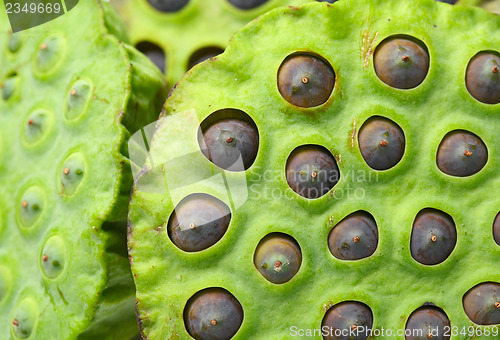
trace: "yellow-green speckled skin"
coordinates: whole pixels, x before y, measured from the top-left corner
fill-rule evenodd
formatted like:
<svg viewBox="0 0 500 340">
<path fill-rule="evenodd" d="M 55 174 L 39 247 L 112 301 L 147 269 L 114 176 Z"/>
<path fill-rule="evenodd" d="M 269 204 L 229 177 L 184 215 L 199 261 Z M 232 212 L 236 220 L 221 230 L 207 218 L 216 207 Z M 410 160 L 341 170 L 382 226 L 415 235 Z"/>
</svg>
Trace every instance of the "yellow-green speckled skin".
<svg viewBox="0 0 500 340">
<path fill-rule="evenodd" d="M 126 155 L 126 140 L 135 129 L 155 119 L 166 96 L 166 85 L 161 74 L 149 60 L 110 32 L 120 32 L 121 25 L 107 2 L 84 0 L 66 14 L 46 24 L 11 35 L 6 12 L 0 13 L 0 117 L 0 323 L 0 339 L 127 339 L 137 332 L 134 310 L 134 287 L 128 264 L 125 236 L 126 207 L 132 181 Z"/>
<path fill-rule="evenodd" d="M 481 104 L 467 92 L 464 75 L 469 61 L 480 50 L 500 50 L 500 18 L 480 8 L 469 8 L 430 1 L 342 0 L 334 4 L 314 3 L 301 7 L 276 9 L 249 24 L 235 36 L 223 55 L 193 68 L 179 82 L 165 106 L 151 143 L 150 161 L 136 182 L 129 211 L 129 251 L 137 292 L 137 306 L 144 336 L 149 339 L 189 339 L 182 316 L 185 303 L 197 292 L 208 287 L 221 287 L 231 292 L 243 306 L 245 320 L 234 339 L 290 339 L 290 327 L 319 329 L 327 307 L 347 300 L 356 300 L 367 304 L 373 311 L 375 328 L 403 329 L 410 314 L 424 303 L 431 302 L 445 310 L 452 326 L 467 327 L 474 325 L 465 314 L 462 304 L 463 295 L 476 284 L 487 281 L 500 282 L 500 248 L 493 239 L 492 224 L 500 208 L 500 105 Z M 245 187 L 235 187 L 230 197 L 222 185 L 210 185 L 200 180 L 223 172 L 200 154 L 197 137 L 199 123 L 215 111 L 224 108 L 241 109 L 251 116 L 259 129 L 260 143 L 255 163 L 245 172 L 224 172 L 227 183 L 246 182 Z M 227 232 L 218 243 L 203 251 L 192 253 L 181 252 L 169 239 L 165 226 L 180 197 L 196 192 L 212 194 L 232 208 L 232 218 Z M 320 106 L 303 109 L 291 105 L 282 98 L 277 87 L 277 69 L 287 56 L 298 51 L 311 51 L 325 58 L 336 72 L 336 84 L 330 99 Z M 378 79 L 373 66 L 373 51 L 384 38 L 400 34 L 411 35 L 427 45 L 430 57 L 430 70 L 424 81 L 413 90 L 393 89 Z M 327 195 L 310 201 L 294 193 L 287 185 L 284 166 L 291 151 L 302 144 L 319 144 L 329 149 L 338 161 L 341 179 Z M 435 208 L 450 214 L 456 223 L 458 243 L 449 258 L 437 265 L 425 266 L 415 261 L 410 254 L 410 237 L 415 216 L 423 208 Z M 406 147 L 402 161 L 387 171 L 374 171 L 363 160 L 357 142 L 358 130 L 366 120 L 376 114 L 395 121 L 405 133 Z M 346 216 L 358 210 L 366 210 L 374 216 L 379 229 L 379 244 L 373 256 L 357 261 L 344 261 L 334 258 L 328 249 L 327 238 L 332 227 Z M 297 275 L 285 284 L 276 285 L 269 282 L 254 268 L 253 255 L 258 242 L 270 232 L 283 232 L 295 238 L 302 249 L 303 263 Z M 488 162 L 480 172 L 469 177 L 452 177 L 441 172 L 436 165 L 436 153 L 442 138 L 454 129 L 466 129 L 478 135 L 488 148 Z M 191 152 L 197 152 L 172 171 L 161 164 Z M 193 185 L 177 188 L 175 199 L 170 195 L 170 186 L 193 179 Z M 248 189 L 248 197 L 243 205 L 233 209 L 239 195 Z M 264 173 L 272 173 L 271 180 L 264 180 Z M 479 336 L 474 339 L 494 339 L 494 336 Z M 453 340 L 471 338 L 458 334 Z"/>
</svg>

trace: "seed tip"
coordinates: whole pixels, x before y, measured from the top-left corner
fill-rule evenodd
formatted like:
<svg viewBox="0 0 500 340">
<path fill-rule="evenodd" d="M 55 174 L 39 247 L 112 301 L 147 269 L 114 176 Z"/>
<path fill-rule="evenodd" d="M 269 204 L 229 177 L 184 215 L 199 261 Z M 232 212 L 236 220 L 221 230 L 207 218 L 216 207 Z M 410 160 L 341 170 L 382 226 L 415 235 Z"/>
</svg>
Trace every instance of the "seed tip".
<svg viewBox="0 0 500 340">
<path fill-rule="evenodd" d="M 275 270 L 278 272 L 282 269 L 282 262 L 280 261 L 276 261 L 274 265 Z"/>
<path fill-rule="evenodd" d="M 386 140 L 381 140 L 380 143 L 381 146 L 384 147 L 388 145 L 388 141 Z"/>
<path fill-rule="evenodd" d="M 360 241 L 360 237 L 359 236 L 355 236 L 354 238 L 353 236 L 353 241 L 354 243 L 358 243 Z"/>
<path fill-rule="evenodd" d="M 42 259 L 45 263 L 48 259 L 48 256 L 44 254 L 43 253 Z"/>
<path fill-rule="evenodd" d="M 496 65 L 492 67 L 492 72 L 494 73 L 498 73 L 498 66 Z"/>
<path fill-rule="evenodd" d="M 402 61 L 405 62 L 409 61 L 409 56 L 405 55 L 402 56 Z"/>
<path fill-rule="evenodd" d="M 217 324 L 217 321 L 214 319 L 210 321 L 211 325 L 214 326 Z"/>
<path fill-rule="evenodd" d="M 231 143 L 233 140 L 233 138 L 231 137 L 227 137 L 226 140 L 227 143 Z"/>
<path fill-rule="evenodd" d="M 464 152 L 464 155 L 468 157 L 472 155 L 472 152 L 470 150 L 466 149 Z"/>
<path fill-rule="evenodd" d="M 190 223 L 189 228 L 192 230 L 196 228 L 196 224 L 194 223 Z"/>
<path fill-rule="evenodd" d="M 432 235 L 431 240 L 432 242 L 436 242 L 437 238 L 435 235 Z"/>
<path fill-rule="evenodd" d="M 68 175 L 70 171 L 70 169 L 66 167 L 65 169 L 64 167 L 63 173 L 66 175 Z"/>
<path fill-rule="evenodd" d="M 306 77 L 303 77 L 301 80 L 303 84 L 307 84 L 309 81 L 310 80 Z"/>
<path fill-rule="evenodd" d="M 311 173 L 311 177 L 314 178 L 316 178 L 318 174 L 316 173 L 318 172 L 314 171 Z"/>
</svg>

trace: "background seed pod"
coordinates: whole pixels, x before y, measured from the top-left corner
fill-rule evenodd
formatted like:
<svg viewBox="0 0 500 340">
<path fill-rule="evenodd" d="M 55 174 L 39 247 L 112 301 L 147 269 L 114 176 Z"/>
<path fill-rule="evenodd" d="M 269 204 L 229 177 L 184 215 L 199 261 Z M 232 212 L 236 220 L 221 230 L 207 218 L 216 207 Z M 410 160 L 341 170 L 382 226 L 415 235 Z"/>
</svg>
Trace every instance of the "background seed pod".
<svg viewBox="0 0 500 340">
<path fill-rule="evenodd" d="M 9 22 L 4 12 L 0 13 L 0 83 L 4 89 L 0 102 L 0 185 L 3 189 L 0 200 L 0 339 L 129 339 L 138 332 L 134 313 L 135 291 L 126 253 L 126 208 L 132 180 L 126 150 L 128 135 L 154 118 L 166 96 L 166 82 L 150 61 L 133 48 L 120 42 L 125 38 L 111 35 L 110 26 L 119 31 L 121 26 L 108 2 L 86 0 L 58 19 L 35 28 L 13 34 L 9 32 Z"/>
<path fill-rule="evenodd" d="M 276 9 L 262 16 L 235 35 L 226 51 L 216 59 L 201 64 L 182 78 L 167 101 L 151 142 L 148 160 L 137 180 L 130 206 L 129 252 L 137 290 L 137 310 L 145 338 L 189 338 L 182 317 L 188 299 L 208 287 L 225 289 L 241 304 L 245 317 L 233 339 L 281 339 L 290 337 L 294 326 L 300 329 L 318 329 L 329 308 L 345 301 L 356 301 L 369 307 L 373 314 L 373 329 L 404 329 L 411 313 L 429 302 L 440 307 L 454 326 L 476 326 L 464 311 L 463 297 L 473 287 L 484 282 L 500 282 L 498 267 L 500 248 L 493 238 L 492 224 L 500 208 L 500 198 L 495 193 L 499 187 L 500 121 L 498 106 L 479 102 L 470 95 L 465 84 L 465 74 L 468 63 L 479 51 L 496 50 L 500 44 L 500 18 L 478 8 L 466 8 L 429 0 L 404 1 L 390 0 L 341 0 L 332 5 L 316 2 L 299 7 Z M 215 167 L 201 152 L 197 138 L 201 123 L 214 112 L 230 108 L 243 111 L 254 121 L 259 133 L 259 148 L 254 163 L 246 171 L 232 172 Z M 230 225 L 222 238 L 210 248 L 194 253 L 183 252 L 172 244 L 164 227 L 175 206 L 185 197 L 193 193 L 206 193 L 224 202 L 231 210 Z M 327 101 L 318 106 L 302 107 L 291 105 L 280 94 L 277 83 L 279 67 L 288 56 L 306 51 L 325 59 L 335 71 L 335 86 Z M 373 67 L 373 53 L 383 40 L 394 35 L 410 36 L 422 42 L 429 52 L 429 70 L 424 80 L 412 89 L 393 88 L 380 81 Z M 328 149 L 338 165 L 341 180 L 323 196 L 311 199 L 296 194 L 289 186 L 285 172 L 287 160 L 292 151 L 303 145 L 318 145 Z M 439 264 L 427 266 L 413 260 L 410 249 L 413 222 L 420 211 L 426 207 L 448 213 L 455 223 L 457 242 L 450 255 Z M 331 255 L 327 242 L 330 231 L 345 217 L 356 211 L 365 211 L 373 216 L 378 228 L 378 246 L 371 256 L 354 261 L 340 260 Z M 386 118 L 398 124 L 405 136 L 404 154 L 397 164 L 383 171 L 370 168 L 359 150 L 358 130 L 373 116 Z M 488 151 L 488 162 L 476 173 L 468 177 L 451 176 L 441 172 L 436 163 L 437 151 L 444 135 L 455 130 L 473 131 L 484 143 Z M 252 261 L 256 247 L 265 236 L 273 233 L 289 234 L 300 246 L 302 258 L 300 269 L 288 282 L 277 284 L 264 280 Z"/>
<path fill-rule="evenodd" d="M 179 6 L 177 11 L 160 11 L 155 3 L 161 3 L 161 0 L 111 0 L 112 4 L 116 9 L 125 23 L 132 44 L 147 55 L 154 57 L 159 63 L 160 68 L 164 70 L 169 85 L 173 86 L 185 72 L 199 62 L 222 53 L 227 45 L 232 35 L 250 21 L 274 8 L 281 6 L 295 6 L 315 0 L 203 0 L 175 1 L 187 3 L 183 6 Z"/>
</svg>

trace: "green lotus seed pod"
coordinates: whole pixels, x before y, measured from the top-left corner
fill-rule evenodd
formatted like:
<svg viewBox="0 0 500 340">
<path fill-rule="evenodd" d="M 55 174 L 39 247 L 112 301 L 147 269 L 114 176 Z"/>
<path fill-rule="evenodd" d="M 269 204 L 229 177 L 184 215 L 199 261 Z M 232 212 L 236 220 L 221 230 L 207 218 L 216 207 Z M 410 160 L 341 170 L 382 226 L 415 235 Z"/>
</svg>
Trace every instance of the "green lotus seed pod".
<svg viewBox="0 0 500 340">
<path fill-rule="evenodd" d="M 51 111 L 44 109 L 38 108 L 31 112 L 28 116 L 24 123 L 23 130 L 22 134 L 24 138 L 24 142 L 28 145 L 35 145 L 43 141 L 49 133 L 51 129 L 53 122 L 54 115 Z"/>
<path fill-rule="evenodd" d="M 135 290 L 126 252 L 126 213 L 132 180 L 127 158 L 127 141 L 130 134 L 155 119 L 166 97 L 166 84 L 162 75 L 149 60 L 110 31 L 111 26 L 118 30 L 121 26 L 107 1 L 85 0 L 55 20 L 12 35 L 6 12 L 0 13 L 0 87 L 0 185 L 2 189 L 0 206 L 0 339 L 23 339 L 129 339 L 138 332 L 135 314 Z M 68 11 L 72 2 L 66 1 Z"/>
<path fill-rule="evenodd" d="M 250 339 L 405 339 L 404 330 L 424 330 L 451 327 L 467 330 L 467 334 L 451 335 L 450 340 L 495 339 L 500 322 L 495 318 L 476 322 L 473 315 L 497 315 L 495 288 L 500 281 L 500 249 L 495 239 L 495 220 L 500 208 L 500 171 L 500 104 L 487 104 L 476 99 L 468 89 L 466 74 L 472 59 L 481 51 L 500 52 L 500 18 L 482 9 L 427 0 L 341 0 L 332 4 L 316 1 L 300 6 L 275 9 L 259 17 L 234 35 L 224 53 L 191 69 L 178 83 L 165 103 L 160 119 L 137 136 L 138 157 L 135 183 L 129 206 L 128 250 L 137 291 L 137 313 L 144 339 L 197 339 L 185 312 L 193 296 L 209 288 L 224 289 L 237 299 L 244 313 L 241 325 L 213 338 Z M 228 227 L 215 244 L 200 251 L 183 251 L 172 240 L 167 227 L 177 206 L 192 195 L 208 195 L 224 203 L 231 215 Z M 249 129 L 232 123 L 238 119 L 257 127 L 258 147 L 250 166 L 243 166 L 237 171 L 217 164 L 199 141 L 207 127 L 223 120 L 211 141 L 218 159 L 235 164 L 226 139 Z M 457 142 L 445 149 L 443 139 L 455 130 L 476 135 L 475 144 L 460 134 Z M 267 249 L 261 246 L 269 235 L 285 235 L 296 246 L 272 247 L 280 241 L 272 237 Z M 289 71 L 290 84 L 279 81 L 287 61 L 301 57 Z M 190 216 L 202 216 L 205 206 L 201 203 L 190 209 Z M 221 325 L 217 319 L 206 317 L 206 331 Z M 293 270 L 282 271 L 287 258 L 295 259 Z M 428 310 L 440 310 L 437 318 L 428 319 Z M 476 146 L 467 159 L 464 144 Z M 382 49 L 394 39 L 401 39 L 394 48 Z M 490 284 L 478 294 L 473 288 L 484 283 Z M 383 329 L 393 331 L 392 336 L 379 333 Z M 180 11 L 195 7 L 194 0 Z M 458 175 L 449 173 L 452 166 L 458 169 Z M 344 329 L 355 334 L 335 334 Z M 385 83 L 380 75 L 393 76 Z M 446 338 L 447 334 L 439 333 L 434 338 Z M 319 332 L 326 325 L 326 333 Z"/>
<path fill-rule="evenodd" d="M 6 101 L 10 99 L 14 94 L 19 84 L 19 78 L 15 72 L 8 75 L 7 76 L 0 85 L 2 95 L 2 99 Z"/>
<path fill-rule="evenodd" d="M 451 326 L 447 315 L 439 308 L 431 305 L 427 305 L 415 310 L 408 319 L 406 326 L 406 330 L 409 334 L 404 336 L 406 340 L 422 340 L 433 339 L 446 340 L 450 339 L 450 335 L 448 335 Z"/>
<path fill-rule="evenodd" d="M 287 235 L 278 233 L 275 233 L 268 235 L 260 241 L 255 251 L 254 260 L 255 268 L 269 281 L 276 284 L 281 284 L 290 280 L 298 271 L 302 261 L 302 257 L 300 247 L 294 239 Z"/>
<path fill-rule="evenodd" d="M 465 312 L 470 319 L 475 323 L 481 325 L 496 325 L 500 324 L 500 284 L 496 282 L 487 282 L 476 285 L 472 288 L 464 295 L 463 304 Z"/>
<path fill-rule="evenodd" d="M 209 288 L 201 291 L 194 295 L 188 302 L 184 311 L 184 320 L 187 330 L 192 337 L 197 340 L 224 339 L 230 339 L 237 331 L 240 327 L 243 320 L 243 310 L 241 305 L 235 297 L 225 289 L 219 288 Z"/>
<path fill-rule="evenodd" d="M 232 35 L 250 21 L 276 7 L 289 5 L 294 7 L 314 0 L 110 0 L 125 23 L 132 44 L 153 60 L 159 69 L 165 73 L 168 83 L 172 87 L 181 77 L 187 71 L 202 61 L 215 57 L 224 51 Z"/>
</svg>

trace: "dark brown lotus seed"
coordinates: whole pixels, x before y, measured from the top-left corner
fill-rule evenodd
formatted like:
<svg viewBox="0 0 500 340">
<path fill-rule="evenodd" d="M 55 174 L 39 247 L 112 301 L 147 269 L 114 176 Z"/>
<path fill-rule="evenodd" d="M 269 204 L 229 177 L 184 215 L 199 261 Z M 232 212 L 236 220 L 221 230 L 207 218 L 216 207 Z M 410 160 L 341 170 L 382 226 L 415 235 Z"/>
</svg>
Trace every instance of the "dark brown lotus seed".
<svg viewBox="0 0 500 340">
<path fill-rule="evenodd" d="M 278 89 L 284 99 L 293 105 L 306 108 L 320 105 L 326 102 L 329 98 L 334 88 L 335 82 L 335 74 L 331 66 L 321 58 L 311 55 L 294 54 L 285 59 L 278 71 Z"/>
<path fill-rule="evenodd" d="M 495 325 L 500 324 L 500 283 L 494 282 L 486 282 L 477 285 L 472 288 L 464 295 L 463 304 L 465 312 L 471 321 L 479 325 Z"/>
<path fill-rule="evenodd" d="M 224 52 L 224 49 L 214 46 L 208 46 L 210 47 L 206 47 L 199 49 L 193 53 L 189 59 L 187 68 L 188 70 L 195 66 L 196 65 L 206 60 L 216 56 Z"/>
<path fill-rule="evenodd" d="M 498 213 L 494 221 L 493 227 L 493 231 L 494 239 L 499 246 L 500 244 L 500 213 Z"/>
<path fill-rule="evenodd" d="M 237 8 L 245 10 L 255 8 L 267 2 L 269 0 L 228 0 L 231 4 Z"/>
<path fill-rule="evenodd" d="M 483 103 L 490 104 L 496 104 L 500 102 L 500 76 L 499 72 L 500 64 L 500 57 L 497 52 L 480 52 L 471 59 L 467 68 L 466 75 L 466 85 L 469 92 L 474 98 Z"/>
<path fill-rule="evenodd" d="M 436 159 L 438 168 L 443 172 L 451 176 L 464 177 L 470 176 L 480 171 L 486 165 L 488 158 L 488 152 L 486 147 L 482 140 L 476 135 L 470 132 L 461 130 L 456 130 L 447 134 L 443 139 L 439 146 Z"/>
<path fill-rule="evenodd" d="M 409 89 L 414 88 L 423 82 L 429 70 L 429 56 L 424 44 L 416 39 L 400 37 L 389 37 L 379 44 L 374 53 L 374 65 L 375 71 L 380 80 L 392 87 L 400 89 Z"/>
<path fill-rule="evenodd" d="M 449 319 L 442 309 L 434 306 L 423 306 L 413 312 L 408 319 L 406 326 L 406 333 L 405 340 L 445 340 L 450 339 L 450 336 L 446 335 L 449 331 L 450 323 Z"/>
<path fill-rule="evenodd" d="M 240 303 L 230 292 L 222 288 L 207 288 L 197 293 L 189 299 L 184 310 L 184 321 L 186 329 L 191 336 L 197 340 L 223 340 L 232 338 L 237 332 L 242 323 L 244 314 L 243 309 Z"/>
<path fill-rule="evenodd" d="M 198 139 L 199 145 L 202 152 L 206 158 L 216 165 L 226 170 L 235 171 L 244 171 L 252 165 L 257 155 L 259 144 L 259 136 L 257 128 L 255 124 L 248 115 L 239 110 L 225 109 L 214 113 L 211 115 L 233 115 L 228 118 L 217 120 L 205 127 L 207 121 L 211 119 L 210 115 L 201 125 L 201 132 Z"/>
<path fill-rule="evenodd" d="M 340 177 L 340 173 L 336 161 L 330 152 L 322 146 L 316 145 L 304 145 L 296 148 L 290 155 L 287 161 L 286 168 L 286 175 L 287 181 L 291 189 L 298 194 L 306 198 L 311 199 L 319 198 L 325 194 L 336 185 Z"/>
<path fill-rule="evenodd" d="M 180 10 L 184 7 L 186 6 L 189 1 L 190 0 L 148 0 L 148 1 L 152 7 L 153 7 L 159 11 L 164 12 L 176 12 Z"/>
<path fill-rule="evenodd" d="M 451 216 L 441 211 L 435 209 L 427 208 L 419 212 L 414 222 L 411 236 L 410 247 L 412 257 L 421 264 L 428 265 L 435 265 L 440 263 L 447 259 L 452 252 L 457 242 L 457 234 L 455 224 Z"/>
<path fill-rule="evenodd" d="M 206 194 L 192 194 L 183 199 L 176 207 L 169 220 L 168 225 L 168 234 L 173 243 L 179 248 L 187 252 L 197 252 L 209 248 L 220 240 L 225 233 L 229 225 L 231 218 L 231 213 L 229 208 L 225 203 L 214 197 Z"/>
<path fill-rule="evenodd" d="M 296 275 L 301 265 L 302 257 L 300 247 L 296 241 L 290 236 L 280 233 L 272 233 L 263 238 L 259 243 L 254 254 L 254 264 L 258 271 L 269 281 L 276 284 L 281 284 L 286 282 Z"/>
<path fill-rule="evenodd" d="M 370 334 L 373 324 L 373 315 L 371 309 L 366 305 L 362 303 L 354 301 L 349 301 L 345 302 L 342 302 L 330 308 L 325 315 L 322 322 L 322 329 L 326 329 L 328 334 L 327 335 L 323 334 L 323 339 L 330 340 L 366 340 Z M 344 334 L 348 334 L 348 336 L 342 335 Z"/>
<path fill-rule="evenodd" d="M 363 124 L 359 132 L 358 140 L 360 151 L 366 163 L 372 168 L 376 170 L 386 170 L 391 168 L 397 164 L 402 158 L 405 150 L 405 138 L 404 133 L 398 125 L 392 121 L 386 118 L 377 116 L 369 119 Z"/>
<path fill-rule="evenodd" d="M 136 48 L 150 59 L 158 68 L 162 73 L 165 73 L 166 66 L 165 57 L 165 53 L 161 47 L 153 43 L 147 41 L 144 41 L 137 43 Z"/>
<path fill-rule="evenodd" d="M 331 254 L 340 260 L 357 260 L 371 256 L 376 250 L 378 243 L 378 229 L 375 221 L 372 215 L 365 211 L 357 211 L 347 216 L 334 227 L 331 231 L 328 238 L 328 244 Z"/>
</svg>

